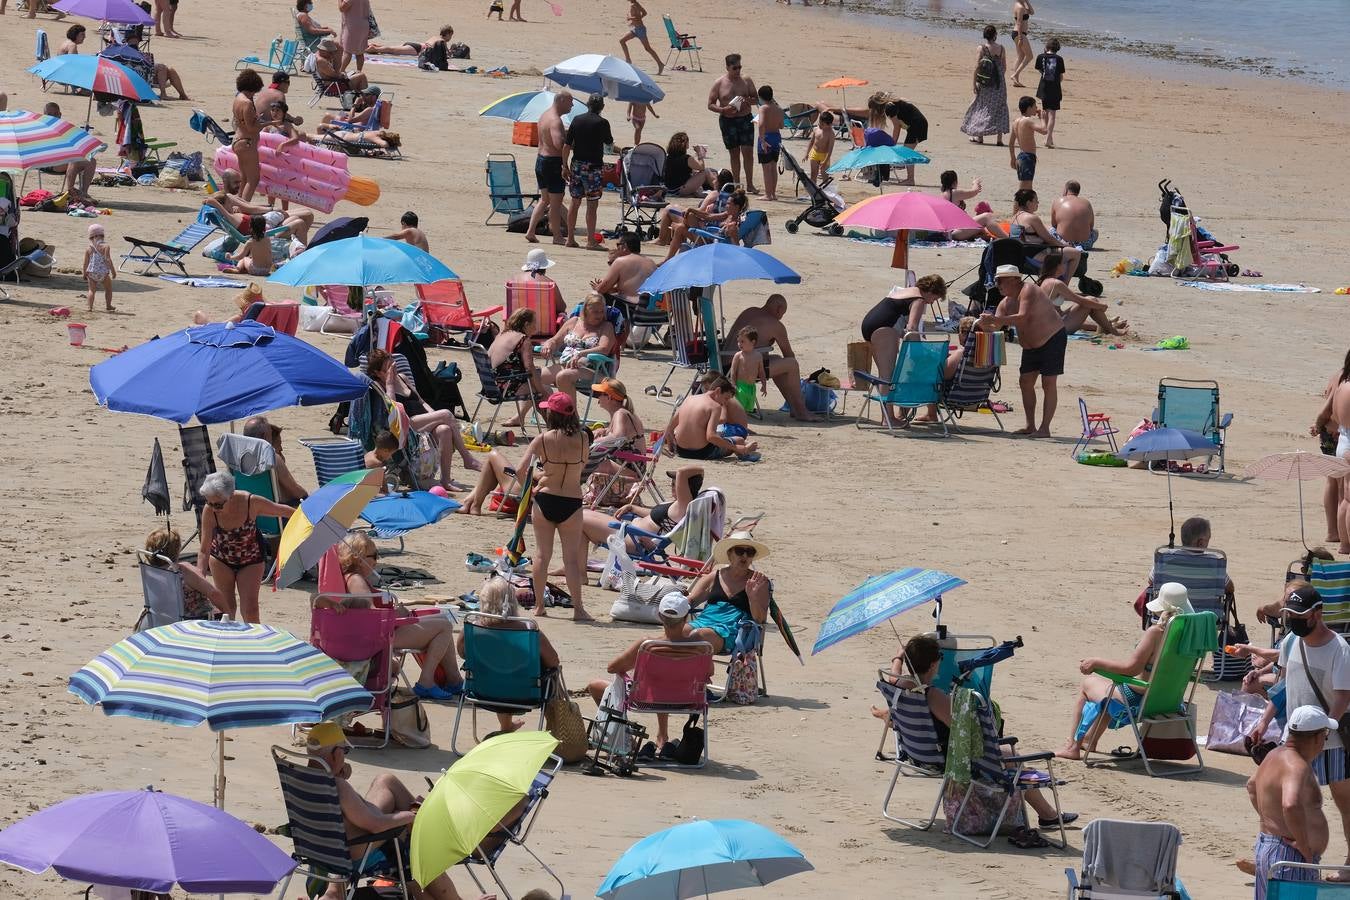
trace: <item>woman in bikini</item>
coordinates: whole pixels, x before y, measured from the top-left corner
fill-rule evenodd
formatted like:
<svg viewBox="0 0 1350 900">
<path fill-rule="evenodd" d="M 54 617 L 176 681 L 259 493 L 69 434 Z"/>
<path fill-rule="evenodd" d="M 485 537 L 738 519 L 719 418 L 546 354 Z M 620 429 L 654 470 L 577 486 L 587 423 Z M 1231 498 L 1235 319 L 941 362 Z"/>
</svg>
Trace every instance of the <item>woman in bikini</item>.
<svg viewBox="0 0 1350 900">
<path fill-rule="evenodd" d="M 259 592 L 264 570 L 265 554 L 256 520 L 258 516 L 273 516 L 285 519 L 294 513 L 294 509 L 251 494 L 235 490 L 234 478 L 226 472 L 216 472 L 204 478 L 199 493 L 206 502 L 201 521 L 201 548 L 197 565 L 203 572 L 209 571 L 222 597 L 224 610 L 232 616 L 237 612 L 242 622 L 259 623 Z"/>
<path fill-rule="evenodd" d="M 945 170 L 940 177 L 940 195 L 964 211 L 967 207 L 966 201 L 974 198 L 982 192 L 982 181 L 977 177 L 970 188 L 960 188 L 958 173 L 953 170 Z M 959 229 L 948 232 L 949 239 L 955 241 L 969 241 L 981 238 L 988 239 L 1002 232 L 996 232 L 998 222 L 992 212 L 977 212 L 971 216 L 984 227 Z M 979 208 L 988 209 L 988 204 L 980 203 Z"/>
<path fill-rule="evenodd" d="M 506 321 L 504 330 L 495 338 L 487 351 L 499 388 L 506 397 L 519 397 L 532 405 L 535 397 L 546 393 L 539 371 L 535 364 L 531 336 L 536 330 L 536 315 L 532 309 L 521 308 L 512 313 Z M 501 423 L 504 428 L 521 427 L 524 423 L 524 416 L 530 407 L 517 403 L 517 416 Z M 523 389 L 529 384 L 528 398 Z"/>
<path fill-rule="evenodd" d="M 539 404 L 548 429 L 533 440 L 527 449 L 522 466 L 526 467 L 533 462 L 537 468 L 532 495 L 534 507 L 531 517 L 535 538 L 533 577 L 536 616 L 546 616 L 545 589 L 555 534 L 560 540 L 567 586 L 573 605 L 573 618 L 577 621 L 594 621 L 585 609 L 582 600 L 586 561 L 586 544 L 582 531 L 582 503 L 581 474 L 589 452 L 589 435 L 578 419 L 574 399 L 561 392 L 555 392 Z"/>
<path fill-rule="evenodd" d="M 449 410 L 430 410 L 413 386 L 399 373 L 391 355 L 377 348 L 367 358 L 367 375 L 388 399 L 401 404 L 408 415 L 413 429 L 419 433 L 431 436 L 438 444 L 440 460 L 440 484 L 446 491 L 461 492 L 469 487 L 454 481 L 450 474 L 456 450 L 460 453 L 464 466 L 475 472 L 483 467 L 468 450 Z"/>
<path fill-rule="evenodd" d="M 610 357 L 616 356 L 617 338 L 613 326 L 608 320 L 605 302 L 601 294 L 591 291 L 583 303 L 580 315 L 565 322 L 555 335 L 542 345 L 542 353 L 558 359 L 543 372 L 543 382 L 575 399 L 578 382 L 587 376 L 586 380 L 592 379 L 595 373 L 588 363 L 588 355 L 595 354 Z"/>
<path fill-rule="evenodd" d="M 239 164 L 243 182 L 240 198 L 246 202 L 251 201 L 260 181 L 259 139 L 261 127 L 253 97 L 265 87 L 257 71 L 246 67 L 236 78 L 237 93 L 232 106 L 232 119 L 235 129 L 235 136 L 231 146 Z"/>
<path fill-rule="evenodd" d="M 1014 196 L 1014 214 L 1010 222 L 1009 237 L 1020 242 L 1023 246 L 1027 259 L 1040 261 L 1052 248 L 1059 248 L 1063 256 L 1065 280 L 1072 277 L 1077 270 L 1083 252 L 1054 236 L 1037 213 L 1039 202 L 1036 192 L 1032 189 L 1019 189 Z"/>
<path fill-rule="evenodd" d="M 1013 70 L 1012 85 L 1018 87 L 1026 87 L 1020 80 L 1020 75 L 1034 57 L 1033 49 L 1029 40 L 1029 19 L 1035 13 L 1030 0 L 1015 0 L 1012 11 L 1013 15 L 1013 39 L 1017 54 Z"/>
</svg>

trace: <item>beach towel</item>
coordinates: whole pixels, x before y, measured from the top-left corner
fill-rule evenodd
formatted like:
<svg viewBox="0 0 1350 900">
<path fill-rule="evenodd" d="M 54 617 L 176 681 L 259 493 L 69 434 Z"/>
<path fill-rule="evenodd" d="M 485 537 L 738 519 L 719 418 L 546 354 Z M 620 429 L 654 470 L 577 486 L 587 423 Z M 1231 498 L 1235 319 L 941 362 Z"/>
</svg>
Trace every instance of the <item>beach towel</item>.
<svg viewBox="0 0 1350 900">
<path fill-rule="evenodd" d="M 257 475 L 269 472 L 276 466 L 276 458 L 274 449 L 269 441 L 236 433 L 225 433 L 218 438 L 216 452 L 217 459 L 231 470 L 244 475 Z"/>
<path fill-rule="evenodd" d="M 1006 364 L 1006 336 L 1001 332 L 992 332 L 976 331 L 974 351 L 971 365 L 978 368 L 985 368 L 993 366 L 1001 366 Z"/>
<path fill-rule="evenodd" d="M 970 784 L 972 762 L 983 754 L 984 740 L 973 699 L 974 695 L 970 689 L 962 687 L 954 690 L 951 699 L 951 721 L 945 769 L 945 775 L 958 784 Z"/>
<path fill-rule="evenodd" d="M 223 288 L 242 289 L 248 287 L 244 281 L 216 276 L 195 277 L 187 276 L 159 275 L 161 279 L 195 288 Z"/>
<path fill-rule="evenodd" d="M 706 486 L 701 493 L 690 502 L 682 519 L 666 536 L 671 540 L 671 551 L 676 555 L 705 561 L 710 558 L 713 544 L 723 537 L 726 497 L 720 488 Z"/>
<path fill-rule="evenodd" d="M 1199 281 L 1183 281 L 1178 284 L 1196 289 L 1215 292 L 1269 292 L 1292 293 L 1319 293 L 1320 289 L 1301 283 L 1295 284 L 1273 283 L 1261 283 L 1253 284 L 1226 282 L 1219 283 Z"/>
<path fill-rule="evenodd" d="M 1189 216 L 1173 215 L 1169 223 L 1166 261 L 1175 272 L 1194 266 L 1195 262 L 1193 251 L 1193 234 Z"/>
<path fill-rule="evenodd" d="M 366 57 L 366 62 L 381 65 L 397 67 L 414 68 L 418 68 L 417 57 L 383 56 L 373 55 Z"/>
<path fill-rule="evenodd" d="M 1099 826 L 1085 830 L 1082 869 L 1085 876 L 1097 882 L 1123 890 L 1151 893 L 1169 889 L 1175 872 L 1180 835 L 1175 826 L 1160 828 L 1158 823 L 1111 820 L 1099 820 L 1091 824 Z"/>
</svg>

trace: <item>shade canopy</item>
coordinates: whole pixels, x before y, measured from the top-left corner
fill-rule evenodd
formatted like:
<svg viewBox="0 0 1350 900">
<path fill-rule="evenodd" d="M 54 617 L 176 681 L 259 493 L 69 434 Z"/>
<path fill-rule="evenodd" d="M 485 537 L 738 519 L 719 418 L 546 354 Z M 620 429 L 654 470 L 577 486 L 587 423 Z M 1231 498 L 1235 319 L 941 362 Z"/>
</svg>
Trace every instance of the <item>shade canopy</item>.
<svg viewBox="0 0 1350 900">
<path fill-rule="evenodd" d="M 613 101 L 643 103 L 654 103 L 664 99 L 665 93 L 647 74 L 630 63 L 612 56 L 597 54 L 584 54 L 567 59 L 546 69 L 543 73 L 547 79 L 580 94 L 600 94 Z"/>
<path fill-rule="evenodd" d="M 31 67 L 27 71 L 46 81 L 138 101 L 153 101 L 158 99 L 158 94 L 145 79 L 128 67 L 107 57 L 81 54 L 63 54 L 49 58 Z"/>
<path fill-rule="evenodd" d="M 23 110 L 0 111 L 0 169 L 20 170 L 58 166 L 66 163 L 90 159 L 106 149 L 106 145 L 78 126 L 61 118 L 43 115 Z"/>
</svg>

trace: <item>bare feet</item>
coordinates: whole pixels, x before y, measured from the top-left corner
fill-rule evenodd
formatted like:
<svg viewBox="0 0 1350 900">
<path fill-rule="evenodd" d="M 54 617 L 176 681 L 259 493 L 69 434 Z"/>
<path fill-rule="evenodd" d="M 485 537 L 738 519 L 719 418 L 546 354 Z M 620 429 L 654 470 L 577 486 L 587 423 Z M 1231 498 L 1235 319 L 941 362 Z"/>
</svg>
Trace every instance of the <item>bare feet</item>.
<svg viewBox="0 0 1350 900">
<path fill-rule="evenodd" d="M 537 601 L 536 603 L 536 607 L 533 613 L 535 617 L 548 617 L 548 614 L 542 603 Z"/>
<path fill-rule="evenodd" d="M 806 422 L 811 422 L 820 421 L 820 417 L 807 411 L 801 414 L 793 413 L 790 415 L 794 420 Z"/>
<path fill-rule="evenodd" d="M 1032 434 L 1033 437 L 1042 438 L 1048 438 L 1052 436 L 1047 427 L 1043 427 Z"/>
<path fill-rule="evenodd" d="M 569 248 L 578 248 L 581 246 L 574 240 L 570 240 L 570 239 L 566 241 L 565 246 Z"/>
<path fill-rule="evenodd" d="M 555 237 L 551 240 L 553 244 L 559 246 L 563 246 L 567 244 L 567 242 L 564 238 L 560 237 Z M 576 246 L 574 243 L 570 246 Z"/>
<path fill-rule="evenodd" d="M 1051 141 L 1047 141 L 1045 145 L 1046 147 L 1050 149 L 1054 149 L 1055 148 L 1055 144 Z"/>
<path fill-rule="evenodd" d="M 880 719 L 888 722 L 890 714 L 888 709 L 880 708 L 876 706 L 871 706 L 870 710 L 873 717 Z"/>
<path fill-rule="evenodd" d="M 763 199 L 766 201 L 777 201 L 777 198 L 776 194 L 766 194 Z"/>
<path fill-rule="evenodd" d="M 535 235 L 530 233 L 526 233 L 525 240 L 529 243 L 539 243 L 538 239 Z"/>
<path fill-rule="evenodd" d="M 573 622 L 593 622 L 595 621 L 594 617 L 581 608 L 574 609 L 573 618 Z"/>
<path fill-rule="evenodd" d="M 465 501 L 455 512 L 459 514 L 478 516 L 481 515 L 481 502 L 477 501 Z"/>
<path fill-rule="evenodd" d="M 1256 868 L 1254 863 L 1251 859 L 1245 858 L 1241 858 L 1234 861 L 1234 864 L 1237 869 L 1247 875 L 1252 876 L 1256 875 Z"/>
<path fill-rule="evenodd" d="M 916 183 L 914 178 L 908 178 L 898 182 L 899 185 L 908 186 L 912 186 Z"/>
<path fill-rule="evenodd" d="M 1073 760 L 1082 760 L 1082 753 L 1081 749 L 1076 742 L 1070 742 L 1063 748 L 1055 753 L 1057 758 Z"/>
<path fill-rule="evenodd" d="M 466 469 L 473 471 L 482 471 L 483 465 L 476 457 L 471 454 L 467 453 L 462 455 L 462 462 Z"/>
<path fill-rule="evenodd" d="M 936 424 L 939 420 L 934 417 L 925 415 L 913 418 L 911 421 L 912 424 Z"/>
<path fill-rule="evenodd" d="M 1036 434 L 1036 429 L 1029 426 L 1021 429 L 1016 430 L 1011 434 L 1025 436 Z"/>
<path fill-rule="evenodd" d="M 105 308 L 106 311 L 111 312 L 116 311 L 116 307 L 108 303 Z"/>
</svg>

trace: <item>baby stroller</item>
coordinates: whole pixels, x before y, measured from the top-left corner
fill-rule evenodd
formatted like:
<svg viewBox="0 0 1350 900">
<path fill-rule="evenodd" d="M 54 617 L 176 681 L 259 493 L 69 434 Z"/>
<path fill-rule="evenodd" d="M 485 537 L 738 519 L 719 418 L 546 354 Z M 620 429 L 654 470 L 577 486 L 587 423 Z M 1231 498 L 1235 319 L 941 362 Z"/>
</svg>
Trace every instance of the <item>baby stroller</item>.
<svg viewBox="0 0 1350 900">
<path fill-rule="evenodd" d="M 645 142 L 623 152 L 621 162 L 620 187 L 621 221 L 616 230 L 621 233 L 632 227 L 642 236 L 645 230 L 648 239 L 655 239 L 659 232 L 659 217 L 666 204 L 664 179 L 665 150 L 657 144 Z"/>
<path fill-rule="evenodd" d="M 1241 270 L 1239 265 L 1230 261 L 1226 253 L 1240 249 L 1238 245 L 1224 245 L 1206 229 L 1199 225 L 1180 191 L 1172 187 L 1171 179 L 1164 179 L 1157 184 L 1161 193 L 1159 213 L 1166 230 L 1165 242 L 1168 246 L 1168 262 L 1176 267 L 1173 274 L 1183 277 L 1200 277 L 1221 280 L 1238 276 Z M 1175 251 L 1181 248 L 1175 245 L 1180 242 L 1189 244 L 1190 265 L 1178 266 L 1185 259 L 1179 259 Z"/>
<path fill-rule="evenodd" d="M 836 236 L 843 235 L 843 227 L 835 222 L 837 215 L 845 208 L 842 200 L 836 193 L 826 190 L 832 179 L 827 179 L 823 184 L 817 185 L 802 168 L 798 162 L 784 147 L 780 152 L 780 157 L 784 170 L 789 171 L 794 175 L 800 188 L 806 190 L 808 206 L 799 216 L 785 223 L 786 230 L 791 234 L 795 234 L 803 221 L 814 228 L 823 229 Z"/>
</svg>

